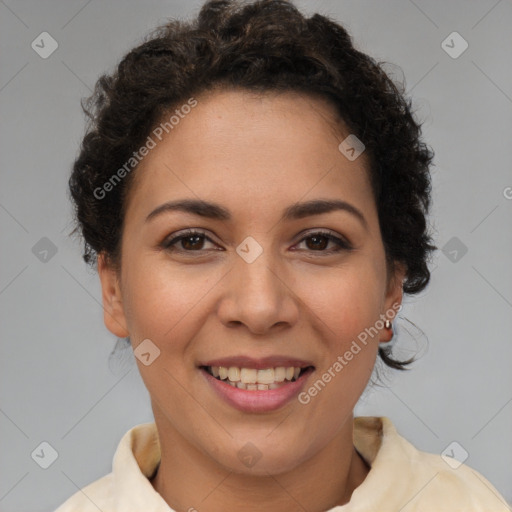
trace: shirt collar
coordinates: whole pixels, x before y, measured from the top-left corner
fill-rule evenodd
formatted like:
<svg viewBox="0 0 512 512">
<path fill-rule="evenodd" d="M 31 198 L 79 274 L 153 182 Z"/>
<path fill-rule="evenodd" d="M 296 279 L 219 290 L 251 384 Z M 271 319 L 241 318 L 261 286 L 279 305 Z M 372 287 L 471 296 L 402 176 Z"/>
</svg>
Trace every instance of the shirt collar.
<svg viewBox="0 0 512 512">
<path fill-rule="evenodd" d="M 149 480 L 154 474 L 160 461 L 161 455 L 160 443 L 155 423 L 144 423 L 134 427 L 123 436 L 115 453 L 113 461 L 113 495 L 115 502 L 113 506 L 113 510 L 143 510 L 147 512 L 166 512 L 172 510 L 163 499 L 160 494 L 156 492 Z"/>
<path fill-rule="evenodd" d="M 134 427 L 123 436 L 115 453 L 113 463 L 113 510 L 143 510 L 147 512 L 174 512 L 153 487 L 149 479 L 156 473 L 161 457 L 161 449 L 155 422 L 141 424 Z M 371 468 L 364 482 L 354 490 L 350 502 L 343 506 L 333 508 L 332 512 L 368 510 L 375 502 L 382 503 L 383 495 L 377 496 L 375 492 L 378 488 L 380 494 L 396 488 L 396 475 L 386 469 L 391 461 L 403 464 L 409 454 L 401 453 L 396 439 L 398 435 L 391 421 L 384 417 L 355 417 L 354 422 L 353 438 L 355 448 Z"/>
</svg>

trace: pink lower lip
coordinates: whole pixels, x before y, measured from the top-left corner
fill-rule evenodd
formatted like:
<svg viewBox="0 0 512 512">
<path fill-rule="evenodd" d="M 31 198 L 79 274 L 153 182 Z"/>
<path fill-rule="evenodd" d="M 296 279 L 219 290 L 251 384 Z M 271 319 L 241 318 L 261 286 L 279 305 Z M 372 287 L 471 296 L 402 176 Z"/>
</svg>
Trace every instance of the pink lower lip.
<svg viewBox="0 0 512 512">
<path fill-rule="evenodd" d="M 204 369 L 200 369 L 201 372 L 217 394 L 225 401 L 232 406 L 244 412 L 266 412 L 278 409 L 290 401 L 300 393 L 313 369 L 311 367 L 295 381 L 273 390 L 245 390 L 237 388 L 215 378 Z"/>
</svg>

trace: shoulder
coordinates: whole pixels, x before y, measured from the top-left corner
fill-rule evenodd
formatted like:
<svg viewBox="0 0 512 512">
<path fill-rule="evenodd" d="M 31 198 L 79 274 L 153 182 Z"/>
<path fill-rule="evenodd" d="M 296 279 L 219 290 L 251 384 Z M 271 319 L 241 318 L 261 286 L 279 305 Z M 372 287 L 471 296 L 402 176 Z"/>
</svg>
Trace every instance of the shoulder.
<svg viewBox="0 0 512 512">
<path fill-rule="evenodd" d="M 125 433 L 120 442 L 114 455 L 112 466 L 112 472 L 77 491 L 54 512 L 96 512 L 100 510 L 106 512 L 118 511 L 122 512 L 146 510 L 163 511 L 171 510 L 152 486 L 149 480 L 156 468 L 160 460 L 160 447 L 157 429 L 155 423 L 147 423 L 135 426 Z"/>
<path fill-rule="evenodd" d="M 429 505 L 429 510 L 444 511 L 485 512 L 493 511 L 498 512 L 512 511 L 497 489 L 481 474 L 470 466 L 448 457 L 416 450 L 417 454 L 412 462 L 411 469 L 416 472 L 415 483 L 418 490 L 417 496 L 410 501 L 418 501 L 417 511 L 428 509 L 420 506 L 422 500 Z"/>
<path fill-rule="evenodd" d="M 98 512 L 98 510 L 108 510 L 113 506 L 110 502 L 112 495 L 112 480 L 113 476 L 110 472 L 109 474 L 95 481 L 79 490 L 58 507 L 54 512 Z"/>
<path fill-rule="evenodd" d="M 495 487 L 483 476 L 471 467 L 452 458 L 419 450 L 399 434 L 388 417 L 356 418 L 354 437 L 356 448 L 372 467 L 365 481 L 353 494 L 355 501 L 361 499 L 368 505 L 377 506 L 383 511 L 398 509 L 410 512 L 491 512 L 510 512 L 511 509 Z"/>
</svg>

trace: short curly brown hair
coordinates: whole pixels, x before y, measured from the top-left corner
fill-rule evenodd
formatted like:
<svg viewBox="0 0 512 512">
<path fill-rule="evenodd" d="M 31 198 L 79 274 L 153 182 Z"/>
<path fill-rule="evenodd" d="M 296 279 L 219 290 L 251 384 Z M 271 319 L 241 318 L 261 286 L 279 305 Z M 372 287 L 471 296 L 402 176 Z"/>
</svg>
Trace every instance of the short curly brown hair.
<svg viewBox="0 0 512 512">
<path fill-rule="evenodd" d="M 113 265 L 120 263 L 121 236 L 127 196 L 135 171 L 131 172 L 100 199 L 97 192 L 143 143 L 164 115 L 189 99 L 213 88 L 240 88 L 252 91 L 292 91 L 322 97 L 330 101 L 350 131 L 363 141 L 370 164 L 369 173 L 378 211 L 381 233 L 389 265 L 399 262 L 405 265 L 407 272 L 403 287 L 404 293 L 415 294 L 424 289 L 431 280 L 427 262 L 435 248 L 428 232 L 426 219 L 430 206 L 431 186 L 429 168 L 433 158 L 433 151 L 421 141 L 421 125 L 413 118 L 411 100 L 405 98 L 402 86 L 397 86 L 374 59 L 355 49 L 346 30 L 328 17 L 316 14 L 308 18 L 286 0 L 261 0 L 248 3 L 229 0 L 211 0 L 204 4 L 197 18 L 189 22 L 172 20 L 157 29 L 123 58 L 114 73 L 99 77 L 93 94 L 83 105 L 90 122 L 69 181 L 77 225 L 73 233 L 81 233 L 84 243 L 84 261 L 95 266 L 98 253 L 104 253 Z M 408 362 L 393 360 L 389 349 L 379 349 L 380 356 L 389 367 L 403 369 Z"/>
</svg>

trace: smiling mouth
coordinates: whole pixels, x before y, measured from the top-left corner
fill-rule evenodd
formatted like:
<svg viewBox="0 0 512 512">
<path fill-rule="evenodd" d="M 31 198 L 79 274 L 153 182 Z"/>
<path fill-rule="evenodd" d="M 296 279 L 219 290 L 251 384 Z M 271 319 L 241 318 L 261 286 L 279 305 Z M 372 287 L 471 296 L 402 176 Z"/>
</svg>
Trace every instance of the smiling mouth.
<svg viewBox="0 0 512 512">
<path fill-rule="evenodd" d="M 233 367 L 211 366 L 201 366 L 200 369 L 205 371 L 216 379 L 239 389 L 254 391 L 261 390 L 271 390 L 279 388 L 297 380 L 304 374 L 314 370 L 314 366 L 308 366 L 303 368 L 290 366 L 291 367 L 280 367 L 260 369 Z"/>
</svg>

